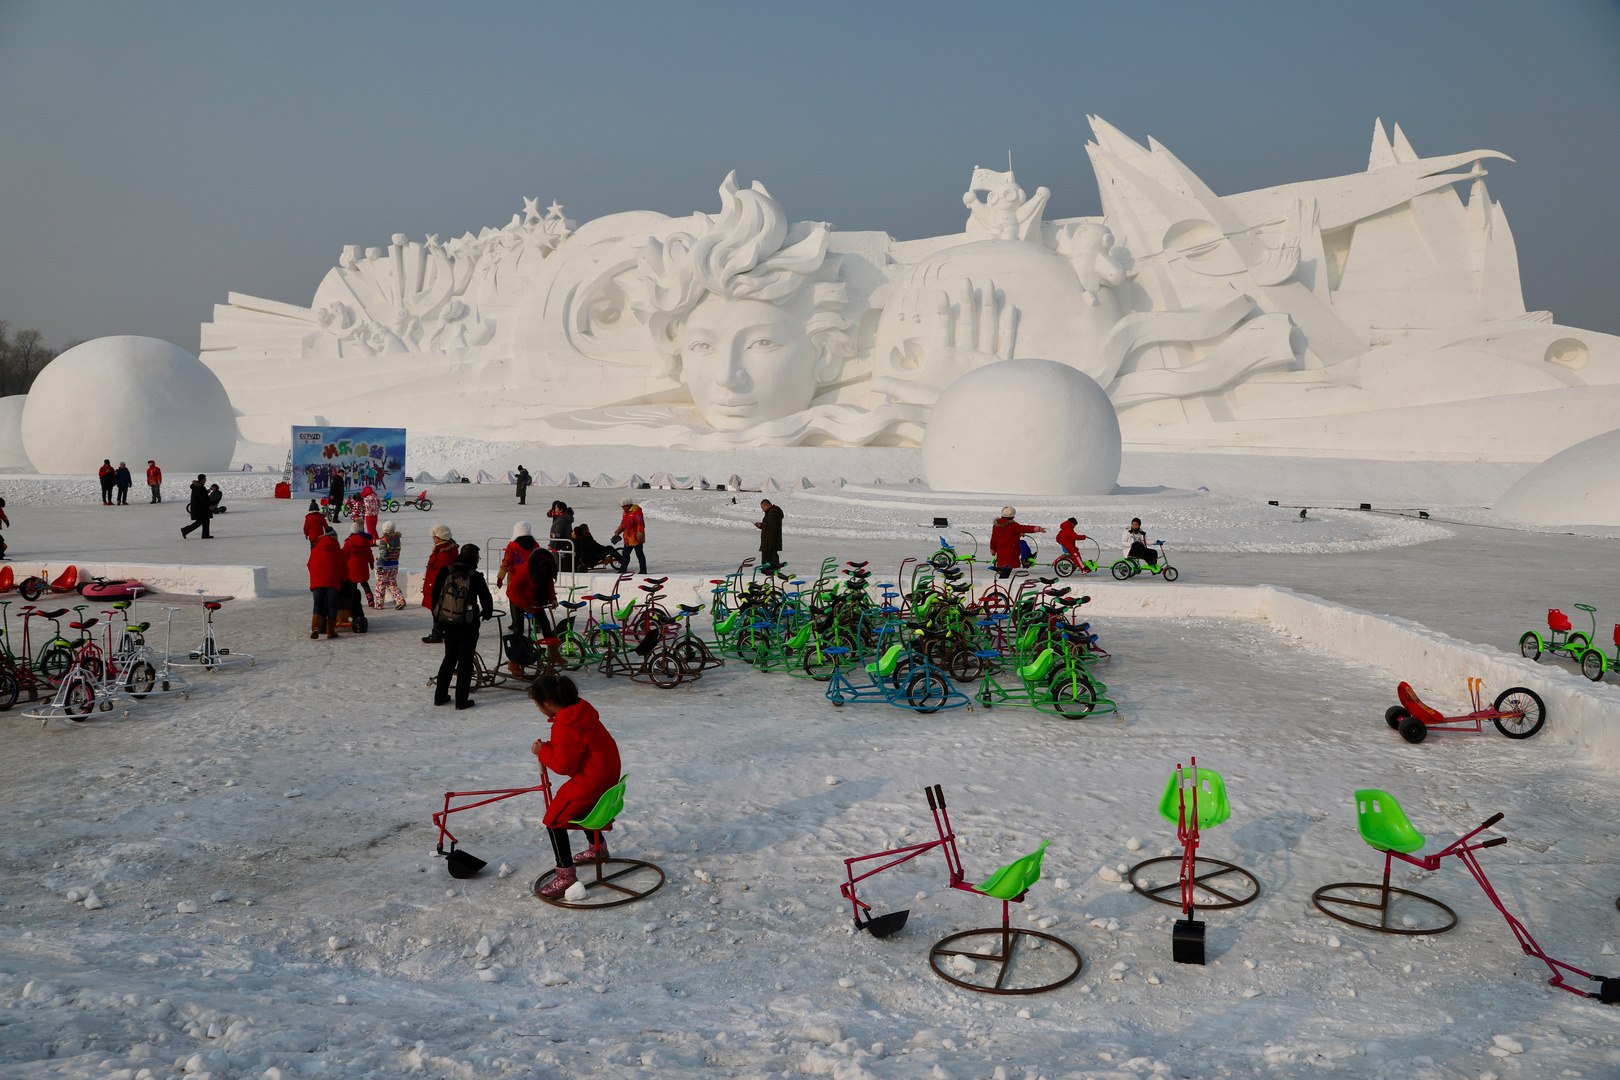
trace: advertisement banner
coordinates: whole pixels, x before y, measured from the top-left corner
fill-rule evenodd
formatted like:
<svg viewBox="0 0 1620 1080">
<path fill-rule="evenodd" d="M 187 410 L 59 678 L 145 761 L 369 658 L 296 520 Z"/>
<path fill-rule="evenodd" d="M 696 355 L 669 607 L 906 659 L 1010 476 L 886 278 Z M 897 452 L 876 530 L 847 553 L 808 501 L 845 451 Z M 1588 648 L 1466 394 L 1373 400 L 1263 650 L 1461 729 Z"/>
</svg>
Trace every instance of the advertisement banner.
<svg viewBox="0 0 1620 1080">
<path fill-rule="evenodd" d="M 328 493 L 334 474 L 341 470 L 347 495 L 351 495 L 369 485 L 381 496 L 388 491 L 403 491 L 406 454 L 406 429 L 293 426 L 292 431 L 292 474 L 290 480 L 293 497 L 318 498 Z"/>
</svg>

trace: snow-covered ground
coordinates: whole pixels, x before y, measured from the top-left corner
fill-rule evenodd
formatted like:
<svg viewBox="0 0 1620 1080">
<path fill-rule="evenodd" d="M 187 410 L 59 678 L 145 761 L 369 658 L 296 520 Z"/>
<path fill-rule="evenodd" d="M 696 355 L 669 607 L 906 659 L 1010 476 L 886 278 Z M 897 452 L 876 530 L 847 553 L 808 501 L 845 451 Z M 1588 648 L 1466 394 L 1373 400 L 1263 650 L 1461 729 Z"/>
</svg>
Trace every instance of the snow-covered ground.
<svg viewBox="0 0 1620 1080">
<path fill-rule="evenodd" d="M 674 692 L 586 675 L 581 685 L 619 741 L 631 783 L 615 849 L 663 865 L 670 882 L 651 899 L 606 913 L 569 913 L 539 904 L 527 889 L 548 864 L 537 796 L 461 815 L 466 847 L 491 863 L 481 878 L 457 883 L 432 856 L 430 814 L 446 789 L 521 786 L 535 775 L 527 747 L 545 725 L 519 695 L 489 690 L 467 714 L 432 708 L 423 682 L 437 664 L 420 609 L 378 612 L 367 637 L 307 641 L 300 505 L 242 495 L 209 544 L 179 540 L 180 506 L 22 505 L 7 536 L 16 556 L 268 564 L 273 596 L 229 605 L 218 617 L 222 640 L 261 661 L 211 677 L 195 695 L 73 725 L 12 719 L 0 801 L 0 1077 L 273 1076 L 710 1076 L 959 1077 L 1313 1076 L 1329 1065 L 1356 1077 L 1612 1077 L 1620 1068 L 1614 1013 L 1545 986 L 1472 881 L 1454 866 L 1414 884 L 1458 909 L 1462 926 L 1436 939 L 1384 939 L 1312 915 L 1306 897 L 1323 882 L 1375 876 L 1377 857 L 1357 836 L 1349 793 L 1366 785 L 1394 792 L 1435 847 L 1501 809 L 1509 844 L 1481 855 L 1503 897 L 1556 956 L 1620 974 L 1612 827 L 1620 794 L 1595 763 L 1552 741 L 1442 735 L 1409 747 L 1381 723 L 1398 673 L 1360 666 L 1240 620 L 1117 618 L 1095 620 L 1115 658 L 1104 670 L 1120 719 L 1073 723 L 1014 708 L 917 717 L 879 705 L 831 709 L 815 684 L 728 666 Z M 1532 623 L 1601 564 L 1607 541 L 1406 522 L 1388 535 L 1368 516 L 1325 517 L 1305 547 L 1299 525 L 1256 503 L 1173 493 L 1141 495 L 1191 583 L 1273 580 L 1511 649 L 1516 623 Z M 1046 920 L 1086 956 L 1082 978 L 1054 994 L 998 1000 L 955 990 L 927 970 L 927 946 L 954 929 L 993 923 L 991 903 L 948 891 L 937 855 L 872 880 L 870 899 L 913 912 L 905 932 L 882 942 L 852 932 L 837 890 L 843 857 L 930 834 L 923 784 L 945 786 L 973 877 L 1052 840 L 1023 920 Z M 1266 891 L 1252 907 L 1208 916 L 1212 964 L 1199 970 L 1169 963 L 1170 915 L 1097 875 L 1174 844 L 1153 808 L 1168 769 L 1193 754 L 1228 778 L 1234 815 L 1206 836 L 1206 851 L 1253 869 Z M 735 564 L 752 546 L 746 517 L 723 494 L 647 493 L 654 570 L 713 572 Z M 846 506 L 789 495 L 789 559 L 812 567 L 823 554 L 897 562 L 932 550 L 933 530 L 886 524 L 871 496 Z M 605 536 L 621 491 L 538 491 L 520 512 L 507 488 L 436 488 L 434 512 L 401 511 L 410 566 L 436 521 L 479 543 L 560 494 Z M 1117 535 L 1119 510 L 1095 508 L 1102 535 Z M 68 893 L 93 889 L 104 906 L 89 911 Z M 1391 535 L 1412 546 L 1348 549 Z M 1586 589 L 1607 616 L 1612 588 Z"/>
</svg>

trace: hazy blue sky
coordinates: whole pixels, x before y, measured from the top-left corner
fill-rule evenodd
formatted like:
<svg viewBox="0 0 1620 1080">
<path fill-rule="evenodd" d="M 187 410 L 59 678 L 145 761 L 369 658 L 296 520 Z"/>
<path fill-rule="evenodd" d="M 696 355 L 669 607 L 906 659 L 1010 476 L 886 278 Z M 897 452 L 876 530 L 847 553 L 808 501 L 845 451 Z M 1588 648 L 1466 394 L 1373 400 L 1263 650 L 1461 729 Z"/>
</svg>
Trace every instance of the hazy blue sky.
<svg viewBox="0 0 1620 1080">
<path fill-rule="evenodd" d="M 0 3 L 0 317 L 43 331 L 49 343 L 119 333 L 151 334 L 195 350 L 200 324 L 230 289 L 305 305 L 344 244 L 384 245 L 393 232 L 453 234 L 506 223 L 524 195 L 560 200 L 576 220 L 624 209 L 715 210 L 717 185 L 728 170 L 765 182 L 794 216 L 911 238 L 961 229 L 960 196 L 973 164 L 1000 165 L 1010 148 L 1023 186 L 1052 188 L 1048 217 L 1098 212 L 1095 183 L 1084 153 L 1087 112 L 1101 115 L 1141 142 L 1154 135 L 1221 193 L 1365 169 L 1373 118 L 1399 122 L 1422 155 L 1491 147 L 1518 160 L 1491 164 L 1489 186 L 1515 229 L 1527 306 L 1550 309 L 1564 322 L 1620 334 L 1620 10 L 1612 3 L 1047 3 L 428 4 L 398 3 Z"/>
</svg>

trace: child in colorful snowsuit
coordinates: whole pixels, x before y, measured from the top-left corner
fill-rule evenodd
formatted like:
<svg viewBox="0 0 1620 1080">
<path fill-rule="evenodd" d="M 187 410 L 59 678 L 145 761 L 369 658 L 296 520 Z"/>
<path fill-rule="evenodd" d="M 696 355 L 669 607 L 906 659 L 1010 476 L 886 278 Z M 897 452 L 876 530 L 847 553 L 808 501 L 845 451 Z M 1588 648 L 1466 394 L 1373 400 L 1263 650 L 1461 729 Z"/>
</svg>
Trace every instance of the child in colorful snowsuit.
<svg viewBox="0 0 1620 1080">
<path fill-rule="evenodd" d="M 377 586 L 376 601 L 378 607 L 386 605 L 390 591 L 396 598 L 395 610 L 404 610 L 407 604 L 397 580 L 401 545 L 401 538 L 393 521 L 382 524 L 376 559 Z"/>
</svg>

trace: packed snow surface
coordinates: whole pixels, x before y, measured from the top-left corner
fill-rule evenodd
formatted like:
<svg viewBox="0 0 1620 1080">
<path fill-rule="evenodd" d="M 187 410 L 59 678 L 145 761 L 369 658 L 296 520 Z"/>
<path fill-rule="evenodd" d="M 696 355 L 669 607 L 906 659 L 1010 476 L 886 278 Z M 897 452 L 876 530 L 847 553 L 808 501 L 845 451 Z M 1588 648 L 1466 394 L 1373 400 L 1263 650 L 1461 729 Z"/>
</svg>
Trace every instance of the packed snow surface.
<svg viewBox="0 0 1620 1080">
<path fill-rule="evenodd" d="M 527 746 L 546 726 L 519 694 L 485 690 L 470 713 L 432 708 L 424 681 L 438 663 L 420 606 L 375 612 L 370 635 L 309 642 L 300 505 L 242 497 L 208 544 L 178 538 L 179 505 L 101 508 L 93 484 L 60 492 L 87 505 L 16 505 L 5 481 L 14 555 L 35 560 L 68 552 L 270 565 L 273 597 L 230 603 L 215 617 L 221 643 L 259 661 L 203 677 L 189 700 L 154 700 L 77 725 L 0 718 L 12 730 L 0 768 L 5 874 L 0 887 L 0 1078 L 496 1077 L 511 1076 L 1100 1078 L 1347 1075 L 1432 1080 L 1613 1075 L 1620 1063 L 1613 1012 L 1550 988 L 1461 868 L 1395 878 L 1456 908 L 1462 925 L 1438 938 L 1384 938 L 1312 915 L 1308 895 L 1327 881 L 1376 880 L 1382 864 L 1356 833 L 1350 792 L 1371 785 L 1395 794 L 1434 850 L 1499 810 L 1508 844 L 1480 855 L 1503 899 L 1553 954 L 1592 971 L 1620 972 L 1610 830 L 1620 802 L 1610 775 L 1558 740 L 1440 735 L 1410 747 L 1382 722 L 1401 672 L 1353 664 L 1248 621 L 1104 616 L 1092 621 L 1115 658 L 1101 670 L 1120 717 L 1074 723 L 1011 707 L 916 716 L 884 706 L 829 707 L 818 684 L 729 665 L 673 692 L 585 674 L 580 684 L 620 743 L 630 788 L 611 848 L 661 865 L 669 882 L 649 899 L 607 912 L 567 912 L 541 904 L 528 889 L 551 862 L 535 795 L 456 815 L 464 846 L 490 865 L 468 882 L 447 877 L 428 817 L 449 790 L 528 786 L 537 774 Z M 1580 584 L 1601 541 L 1399 523 L 1434 541 L 1396 550 L 1199 553 L 1181 563 L 1186 583 L 1273 575 L 1428 619 L 1510 649 L 1521 617 L 1549 582 Z M 877 911 L 911 909 L 905 931 L 885 941 L 854 933 L 837 889 L 846 856 L 931 837 L 924 784 L 946 789 L 971 881 L 1051 840 L 1042 878 L 1012 917 L 1070 941 L 1086 958 L 1082 977 L 1054 994 L 996 999 L 957 990 L 927 970 L 928 946 L 952 931 L 997 923 L 996 904 L 950 890 L 937 853 L 862 883 Z M 1154 812 L 1169 769 L 1193 755 L 1227 777 L 1234 814 L 1204 837 L 1204 853 L 1253 870 L 1265 891 L 1251 907 L 1208 914 L 1210 966 L 1169 962 L 1169 909 L 1119 889 L 1120 868 L 1175 848 L 1173 829 Z M 789 558 L 926 556 L 938 538 L 911 502 L 880 520 L 875 498 L 820 502 L 789 493 Z M 655 573 L 732 565 L 753 546 L 749 518 L 721 494 L 643 492 Z M 541 492 L 519 509 L 507 489 L 435 488 L 436 510 L 393 515 L 407 535 L 406 565 L 418 565 L 431 523 L 483 543 L 562 494 L 606 534 L 619 492 Z M 1267 508 L 1171 491 L 1128 498 L 1153 533 L 1198 542 L 1290 543 L 1300 527 Z M 1383 519 L 1351 513 L 1312 541 L 1365 542 Z M 1071 510 L 1110 540 L 1127 502 Z M 1458 573 L 1486 574 L 1496 584 L 1475 603 L 1456 595 Z M 201 634 L 195 607 L 177 616 L 177 649 Z M 858 539 L 794 530 L 844 527 L 837 516 L 868 522 Z M 1055 525 L 1058 507 L 1023 501 L 1020 517 Z M 1459 707 L 1458 687 L 1420 688 L 1435 705 Z M 659 520 L 664 505 L 699 521 Z"/>
</svg>

